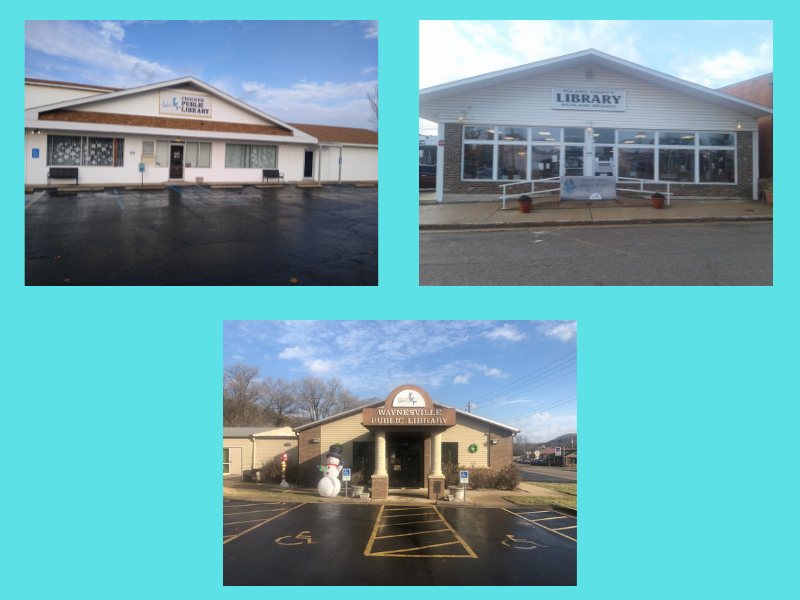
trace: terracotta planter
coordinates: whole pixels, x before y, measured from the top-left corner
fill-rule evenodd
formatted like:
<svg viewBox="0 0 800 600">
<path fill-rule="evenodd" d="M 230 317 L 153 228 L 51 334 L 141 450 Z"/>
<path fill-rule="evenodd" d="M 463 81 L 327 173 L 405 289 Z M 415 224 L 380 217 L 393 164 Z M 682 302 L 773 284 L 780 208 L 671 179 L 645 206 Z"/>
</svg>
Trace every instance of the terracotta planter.
<svg viewBox="0 0 800 600">
<path fill-rule="evenodd" d="M 519 203 L 520 211 L 523 213 L 528 213 L 531 211 L 532 205 L 532 201 L 522 202 L 521 200 Z"/>
<path fill-rule="evenodd" d="M 653 197 L 651 198 L 654 208 L 657 209 L 662 209 L 665 201 L 665 198 L 659 198 Z"/>
<path fill-rule="evenodd" d="M 766 198 L 766 202 L 767 204 L 771 204 L 773 203 L 772 196 L 772 192 L 770 191 L 766 192 L 765 193 Z"/>
<path fill-rule="evenodd" d="M 196 177 L 196 183 L 201 184 L 203 183 L 204 178 L 202 177 Z"/>
</svg>

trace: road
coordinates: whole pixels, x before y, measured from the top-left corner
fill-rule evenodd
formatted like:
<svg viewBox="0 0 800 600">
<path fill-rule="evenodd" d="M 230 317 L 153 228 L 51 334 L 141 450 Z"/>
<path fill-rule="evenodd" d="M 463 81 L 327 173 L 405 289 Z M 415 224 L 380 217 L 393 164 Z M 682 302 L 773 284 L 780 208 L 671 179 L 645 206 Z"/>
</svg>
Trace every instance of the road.
<svg viewBox="0 0 800 600">
<path fill-rule="evenodd" d="M 577 519 L 557 512 L 516 506 L 506 509 L 425 505 L 231 501 L 223 502 L 223 585 L 378 585 L 385 586 L 442 585 L 577 585 Z"/>
<path fill-rule="evenodd" d="M 532 466 L 523 464 L 515 463 L 518 466 L 522 480 L 530 482 L 559 483 L 573 483 L 577 481 L 577 471 L 572 469 L 568 470 L 560 467 Z"/>
<path fill-rule="evenodd" d="M 552 229 L 507 231 L 420 232 L 420 285 L 431 286 L 467 285 L 471 286 L 488 285 L 586 286 L 627 285 L 739 286 L 772 285 L 772 223 L 733 223 L 556 228 Z"/>
</svg>

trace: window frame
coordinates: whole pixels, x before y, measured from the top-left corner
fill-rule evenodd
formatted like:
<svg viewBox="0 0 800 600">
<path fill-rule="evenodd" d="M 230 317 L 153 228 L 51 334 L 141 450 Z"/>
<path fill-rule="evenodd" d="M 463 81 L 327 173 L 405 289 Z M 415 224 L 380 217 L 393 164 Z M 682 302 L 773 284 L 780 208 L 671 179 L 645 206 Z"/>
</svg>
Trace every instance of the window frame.
<svg viewBox="0 0 800 600">
<path fill-rule="evenodd" d="M 124 168 L 124 154 L 125 138 L 112 137 L 81 135 L 58 135 L 47 133 L 45 159 L 46 167 L 63 167 L 67 168 L 71 167 L 94 168 L 101 167 Z M 78 139 L 80 147 L 80 155 L 79 164 L 75 165 L 62 165 L 50 163 L 50 137 L 69 137 Z M 89 144 L 91 139 L 112 139 L 112 159 L 111 164 L 105 165 L 90 165 L 86 163 L 89 153 Z M 116 165 L 118 146 L 121 140 L 123 149 L 120 155 L 123 164 Z"/>
<path fill-rule="evenodd" d="M 224 453 L 227 453 L 228 462 L 223 461 L 224 468 L 223 475 L 227 475 L 226 474 L 230 475 L 230 463 L 231 465 L 230 458 L 230 448 L 226 448 L 224 447 L 223 449 Z M 227 467 L 227 472 L 225 471 L 225 467 Z"/>
<path fill-rule="evenodd" d="M 238 144 L 225 142 L 225 166 L 222 168 L 229 169 L 278 169 L 280 162 L 280 144 Z M 250 147 L 275 147 L 275 167 L 253 167 L 249 165 L 251 152 Z M 247 157 L 248 166 L 244 167 L 227 167 L 227 147 L 231 145 L 242 146 L 247 147 L 246 155 Z"/>
</svg>

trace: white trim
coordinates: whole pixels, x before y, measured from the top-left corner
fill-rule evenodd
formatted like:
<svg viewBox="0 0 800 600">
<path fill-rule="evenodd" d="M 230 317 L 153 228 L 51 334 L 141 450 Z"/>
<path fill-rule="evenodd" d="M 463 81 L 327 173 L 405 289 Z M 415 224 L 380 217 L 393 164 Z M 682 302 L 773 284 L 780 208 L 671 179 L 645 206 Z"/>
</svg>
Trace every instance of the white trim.
<svg viewBox="0 0 800 600">
<path fill-rule="evenodd" d="M 483 417 L 478 416 L 474 414 L 465 412 L 458 409 L 456 409 L 456 413 L 472 418 L 489 423 L 508 430 L 516 432 L 519 432 L 520 430 L 500 423 Z"/>
<path fill-rule="evenodd" d="M 753 199 L 758 201 L 758 182 L 760 177 L 759 166 L 759 132 L 757 131 L 752 132 L 753 140 Z"/>
<path fill-rule="evenodd" d="M 72 89 L 84 91 L 93 91 L 100 92 L 104 94 L 113 92 L 114 90 L 95 87 L 89 85 L 48 82 L 32 81 L 26 78 L 24 83 L 25 85 Z"/>
</svg>

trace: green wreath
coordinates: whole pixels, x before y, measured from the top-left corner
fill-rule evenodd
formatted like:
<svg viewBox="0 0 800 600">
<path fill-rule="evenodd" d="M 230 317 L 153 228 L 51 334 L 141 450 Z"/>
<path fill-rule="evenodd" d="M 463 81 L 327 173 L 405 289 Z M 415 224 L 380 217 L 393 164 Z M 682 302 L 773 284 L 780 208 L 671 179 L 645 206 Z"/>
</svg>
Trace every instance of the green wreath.
<svg viewBox="0 0 800 600">
<path fill-rule="evenodd" d="M 469 446 L 469 452 L 473 453 L 477 452 L 478 448 L 477 444 L 474 444 L 474 443 Z"/>
</svg>

